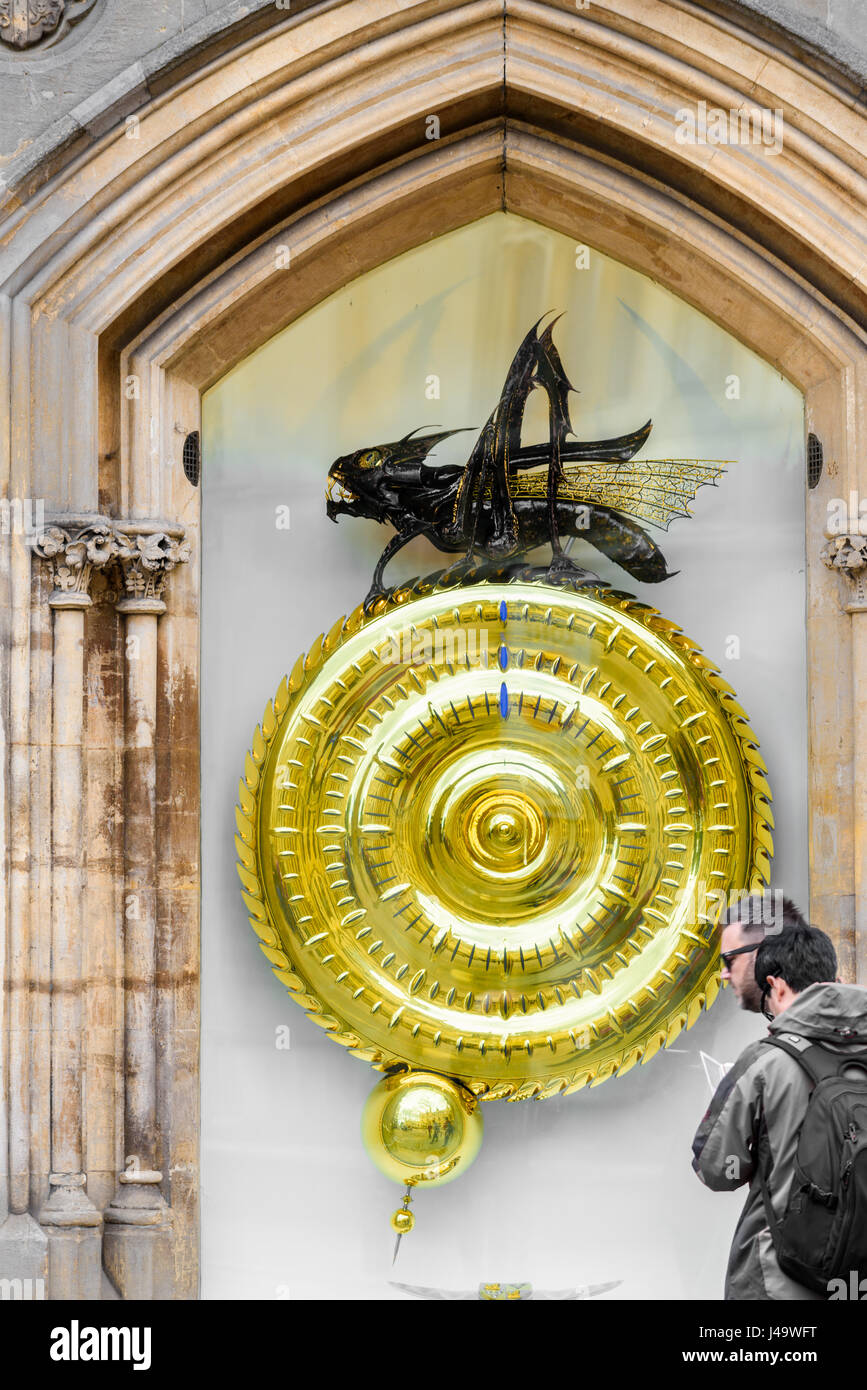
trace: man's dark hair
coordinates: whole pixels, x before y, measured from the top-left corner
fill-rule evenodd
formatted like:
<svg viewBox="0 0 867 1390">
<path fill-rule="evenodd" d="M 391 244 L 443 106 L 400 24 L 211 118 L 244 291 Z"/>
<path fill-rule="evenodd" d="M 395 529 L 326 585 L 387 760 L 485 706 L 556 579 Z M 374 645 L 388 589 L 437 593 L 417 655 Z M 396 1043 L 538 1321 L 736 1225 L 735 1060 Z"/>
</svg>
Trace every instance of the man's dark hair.
<svg viewBox="0 0 867 1390">
<path fill-rule="evenodd" d="M 720 917 L 719 930 L 734 923 L 740 923 L 747 941 L 760 940 L 767 934 L 776 935 L 795 927 L 806 928 L 809 924 L 794 902 L 777 891 L 766 890 L 743 894 L 737 902 L 732 902 Z"/>
<path fill-rule="evenodd" d="M 760 989 L 764 989 L 768 975 L 783 979 L 795 993 L 800 993 L 814 983 L 832 982 L 836 980 L 838 967 L 836 954 L 830 938 L 818 928 L 797 924 L 778 934 L 768 935 L 759 947 L 755 962 L 755 978 Z"/>
</svg>

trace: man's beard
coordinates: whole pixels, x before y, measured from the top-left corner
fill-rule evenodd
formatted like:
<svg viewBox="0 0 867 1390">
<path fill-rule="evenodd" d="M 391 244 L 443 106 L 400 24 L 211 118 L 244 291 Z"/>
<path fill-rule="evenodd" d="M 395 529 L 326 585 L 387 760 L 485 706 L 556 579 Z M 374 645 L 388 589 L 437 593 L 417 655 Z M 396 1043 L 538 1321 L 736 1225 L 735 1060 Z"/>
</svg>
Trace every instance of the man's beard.
<svg viewBox="0 0 867 1390">
<path fill-rule="evenodd" d="M 755 981 L 747 981 L 742 987 L 739 997 L 739 1006 L 745 1011 L 756 1013 L 761 1013 L 762 994 Z"/>
</svg>

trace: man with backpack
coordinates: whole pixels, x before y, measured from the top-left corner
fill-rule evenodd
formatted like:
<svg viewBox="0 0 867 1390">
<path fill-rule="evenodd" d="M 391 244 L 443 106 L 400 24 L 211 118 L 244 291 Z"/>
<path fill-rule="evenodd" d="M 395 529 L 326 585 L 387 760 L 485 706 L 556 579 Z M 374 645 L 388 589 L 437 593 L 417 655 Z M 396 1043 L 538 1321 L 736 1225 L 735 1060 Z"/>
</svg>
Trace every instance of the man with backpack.
<svg viewBox="0 0 867 1390">
<path fill-rule="evenodd" d="M 693 1166 L 701 1180 L 713 1190 L 732 1190 L 748 1182 L 749 1194 L 734 1235 L 725 1282 L 726 1300 L 802 1300 L 830 1298 L 843 1279 L 855 1288 L 867 1274 L 867 989 L 835 982 L 837 963 L 831 940 L 817 928 L 794 924 L 778 934 L 767 934 L 755 954 L 755 978 L 764 1015 L 771 1021 L 768 1036 L 747 1047 L 720 1083 L 693 1141 Z"/>
</svg>

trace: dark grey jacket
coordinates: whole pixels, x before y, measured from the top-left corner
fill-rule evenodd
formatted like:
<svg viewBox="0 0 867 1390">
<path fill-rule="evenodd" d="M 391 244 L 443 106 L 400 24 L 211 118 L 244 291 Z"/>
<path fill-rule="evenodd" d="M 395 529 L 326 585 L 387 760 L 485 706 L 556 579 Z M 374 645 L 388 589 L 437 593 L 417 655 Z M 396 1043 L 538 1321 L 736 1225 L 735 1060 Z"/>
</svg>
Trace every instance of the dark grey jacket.
<svg viewBox="0 0 867 1390">
<path fill-rule="evenodd" d="M 763 1201 L 760 1174 L 765 1174 L 773 1210 L 779 1219 L 784 1213 L 793 1174 L 798 1135 L 810 1094 L 810 1082 L 800 1065 L 781 1049 L 757 1042 L 747 1047 L 720 1083 L 693 1141 L 693 1166 L 703 1182 L 713 1190 L 732 1190 L 749 1181 L 749 1194 L 733 1237 L 725 1284 L 726 1300 L 819 1300 L 823 1297 L 786 1276 L 777 1263 Z M 791 1006 L 770 1024 L 769 1031 L 815 1037 L 847 1026 L 863 1036 L 867 1031 L 867 989 L 852 985 L 816 984 L 799 994 Z M 846 1044 L 839 1043 L 833 1049 L 847 1051 Z"/>
</svg>

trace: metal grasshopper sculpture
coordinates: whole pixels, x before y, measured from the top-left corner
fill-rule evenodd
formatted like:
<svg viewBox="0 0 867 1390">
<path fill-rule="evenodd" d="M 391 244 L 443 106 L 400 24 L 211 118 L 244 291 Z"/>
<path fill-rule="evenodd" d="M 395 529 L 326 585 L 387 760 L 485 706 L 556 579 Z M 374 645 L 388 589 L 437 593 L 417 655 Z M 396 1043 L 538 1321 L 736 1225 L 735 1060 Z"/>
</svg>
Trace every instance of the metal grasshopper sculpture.
<svg viewBox="0 0 867 1390">
<path fill-rule="evenodd" d="M 651 433 L 651 420 L 631 433 L 607 440 L 573 441 L 568 398 L 573 390 L 553 341 L 553 323 L 539 334 L 539 320 L 528 332 L 512 360 L 498 404 L 478 436 L 465 465 L 429 465 L 424 461 L 435 446 L 461 429 L 421 435 L 414 431 L 395 442 L 368 447 L 338 458 L 328 471 L 327 514 L 335 522 L 340 515 L 364 517 L 393 526 L 395 531 L 378 560 L 366 604 L 384 593 L 384 567 L 409 540 L 425 535 L 440 551 L 465 554 L 467 565 L 478 554 L 501 563 L 548 542 L 553 549 L 547 577 L 553 582 L 566 577 L 577 583 L 598 583 L 598 576 L 576 564 L 562 549 L 561 536 L 581 537 L 640 581 L 656 583 L 672 576 L 662 551 L 633 517 L 666 529 L 674 517 L 690 516 L 688 505 L 702 484 L 714 484 L 724 469 L 719 462 L 698 460 L 633 460 Z M 536 387 L 546 391 L 549 405 L 549 437 L 546 443 L 523 445 L 520 438 L 528 394 Z"/>
</svg>

